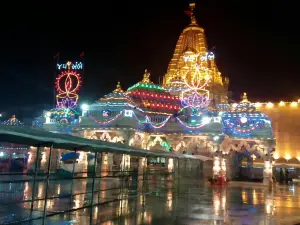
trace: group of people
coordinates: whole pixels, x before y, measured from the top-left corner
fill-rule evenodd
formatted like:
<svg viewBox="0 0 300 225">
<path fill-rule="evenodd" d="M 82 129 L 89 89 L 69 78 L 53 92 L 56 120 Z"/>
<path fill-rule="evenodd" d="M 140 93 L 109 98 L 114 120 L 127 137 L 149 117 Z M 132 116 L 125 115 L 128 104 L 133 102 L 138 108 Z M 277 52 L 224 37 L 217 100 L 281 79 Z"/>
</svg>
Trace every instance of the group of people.
<svg viewBox="0 0 300 225">
<path fill-rule="evenodd" d="M 279 183 L 282 184 L 288 184 L 289 178 L 289 172 L 287 168 L 284 169 L 280 168 L 279 177 Z"/>
</svg>

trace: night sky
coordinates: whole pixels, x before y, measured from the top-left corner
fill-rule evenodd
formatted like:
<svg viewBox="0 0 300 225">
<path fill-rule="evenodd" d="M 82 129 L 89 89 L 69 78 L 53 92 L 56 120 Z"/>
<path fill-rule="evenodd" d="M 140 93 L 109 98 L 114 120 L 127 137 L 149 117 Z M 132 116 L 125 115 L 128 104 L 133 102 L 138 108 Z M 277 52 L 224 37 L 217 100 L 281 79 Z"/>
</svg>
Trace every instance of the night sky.
<svg viewBox="0 0 300 225">
<path fill-rule="evenodd" d="M 150 71 L 152 81 L 158 82 L 159 77 L 164 75 L 174 50 L 178 38 L 183 29 L 189 24 L 189 18 L 183 12 L 188 9 L 188 0 L 116 1 L 83 1 L 77 2 L 47 1 L 43 0 L 30 5 L 26 2 L 21 5 L 2 8 L 0 41 L 1 53 L 0 111 L 7 117 L 14 113 L 21 119 L 36 116 L 44 109 L 52 108 L 55 63 L 54 56 L 57 51 L 61 53 L 61 61 L 78 59 L 81 52 L 85 52 L 85 68 L 83 76 L 83 85 L 80 91 L 80 101 L 92 103 L 104 94 L 111 92 L 115 87 L 117 80 L 120 80 L 124 89 L 140 81 L 146 67 Z M 205 29 L 209 49 L 216 45 L 215 53 L 220 71 L 230 79 L 230 89 L 233 93 L 233 99 L 238 100 L 242 92 L 247 92 L 251 101 L 297 100 L 300 95 L 299 84 L 300 52 L 299 18 L 296 11 L 298 7 L 286 1 L 218 1 L 197 1 L 196 2 L 196 15 L 199 25 Z"/>
</svg>

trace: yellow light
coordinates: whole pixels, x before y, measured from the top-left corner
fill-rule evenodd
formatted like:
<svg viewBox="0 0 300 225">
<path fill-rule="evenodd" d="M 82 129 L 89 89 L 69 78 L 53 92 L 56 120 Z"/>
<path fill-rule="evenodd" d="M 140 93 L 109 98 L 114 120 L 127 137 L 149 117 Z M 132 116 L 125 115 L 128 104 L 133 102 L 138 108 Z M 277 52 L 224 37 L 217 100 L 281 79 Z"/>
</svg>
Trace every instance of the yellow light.
<svg viewBox="0 0 300 225">
<path fill-rule="evenodd" d="M 270 102 L 268 103 L 267 104 L 268 109 L 269 108 L 273 108 L 274 104 Z"/>
<path fill-rule="evenodd" d="M 292 102 L 291 105 L 291 107 L 297 107 L 297 102 Z"/>
<path fill-rule="evenodd" d="M 278 159 L 279 158 L 279 154 L 277 153 L 275 153 L 273 157 L 275 158 L 273 159 Z"/>
<path fill-rule="evenodd" d="M 261 103 L 257 102 L 256 104 L 255 102 L 255 105 L 257 108 L 261 107 Z"/>
<path fill-rule="evenodd" d="M 285 102 L 281 101 L 280 100 L 279 106 L 284 106 L 285 104 Z"/>
<path fill-rule="evenodd" d="M 291 159 L 291 155 L 290 154 L 286 154 L 286 157 L 285 157 L 287 160 Z"/>
</svg>

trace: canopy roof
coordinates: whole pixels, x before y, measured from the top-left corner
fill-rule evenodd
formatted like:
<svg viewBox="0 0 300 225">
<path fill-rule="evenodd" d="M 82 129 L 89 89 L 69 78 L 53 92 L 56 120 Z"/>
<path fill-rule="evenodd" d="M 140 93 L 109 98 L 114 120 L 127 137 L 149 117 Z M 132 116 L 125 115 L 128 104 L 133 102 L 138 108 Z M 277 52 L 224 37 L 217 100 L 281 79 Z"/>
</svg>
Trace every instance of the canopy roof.
<svg viewBox="0 0 300 225">
<path fill-rule="evenodd" d="M 167 152 L 153 152 L 132 147 L 124 144 L 105 142 L 106 141 L 88 139 L 80 137 L 64 134 L 52 133 L 47 131 L 39 130 L 31 128 L 27 128 L 11 126 L 0 125 L 0 142 L 8 142 L 18 144 L 25 144 L 31 146 L 39 146 L 43 147 L 52 146 L 56 148 L 71 150 L 89 151 L 98 152 L 110 152 L 114 153 L 127 154 L 139 156 L 155 156 L 177 158 L 189 158 L 200 159 L 194 156 L 175 153 Z"/>
</svg>

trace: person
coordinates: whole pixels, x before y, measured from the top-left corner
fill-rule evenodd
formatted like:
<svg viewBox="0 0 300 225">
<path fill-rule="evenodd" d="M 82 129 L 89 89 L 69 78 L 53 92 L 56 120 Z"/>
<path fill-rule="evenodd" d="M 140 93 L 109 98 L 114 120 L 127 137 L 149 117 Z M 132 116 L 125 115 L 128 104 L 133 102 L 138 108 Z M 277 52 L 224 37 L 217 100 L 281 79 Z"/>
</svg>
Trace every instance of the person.
<svg viewBox="0 0 300 225">
<path fill-rule="evenodd" d="M 283 170 L 284 169 L 280 168 L 279 177 L 279 183 L 282 184 L 283 184 L 284 180 L 284 175 Z"/>
<path fill-rule="evenodd" d="M 288 184 L 289 178 L 289 172 L 287 168 L 285 170 L 285 183 Z"/>
</svg>

